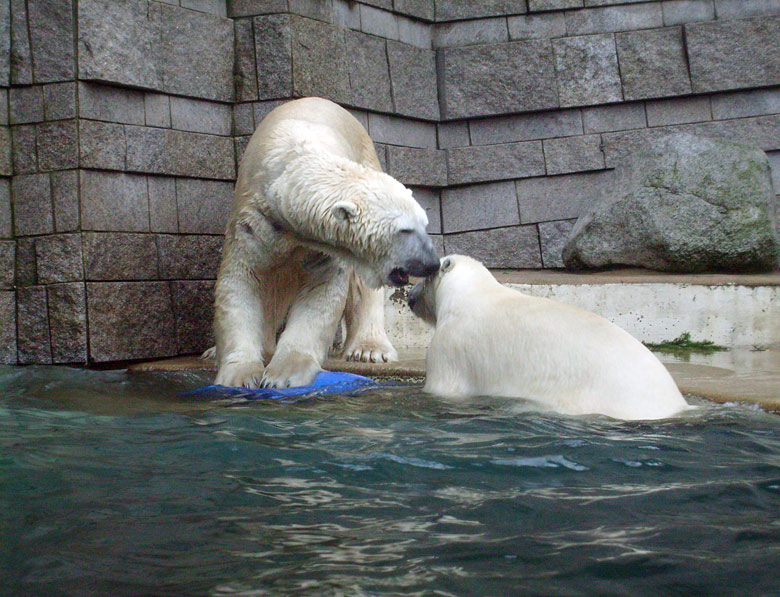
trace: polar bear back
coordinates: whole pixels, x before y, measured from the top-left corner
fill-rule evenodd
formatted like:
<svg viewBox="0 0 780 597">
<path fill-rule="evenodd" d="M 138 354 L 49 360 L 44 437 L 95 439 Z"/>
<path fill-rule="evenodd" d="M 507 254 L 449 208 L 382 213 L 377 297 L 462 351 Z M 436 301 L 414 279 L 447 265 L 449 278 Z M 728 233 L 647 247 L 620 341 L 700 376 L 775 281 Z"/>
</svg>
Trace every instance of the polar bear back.
<svg viewBox="0 0 780 597">
<path fill-rule="evenodd" d="M 670 416 L 686 408 L 686 403 L 667 370 L 649 350 L 624 330 L 598 315 L 548 299 L 529 296 L 501 285 L 490 276 L 494 283 L 472 283 L 455 287 L 442 283 L 436 292 L 437 308 L 436 332 L 429 351 L 426 390 L 444 396 L 485 395 L 528 398 L 558 412 L 574 415 L 596 413 L 622 419 L 656 419 Z M 459 262 L 449 275 L 455 276 L 459 267 L 473 265 Z"/>
</svg>

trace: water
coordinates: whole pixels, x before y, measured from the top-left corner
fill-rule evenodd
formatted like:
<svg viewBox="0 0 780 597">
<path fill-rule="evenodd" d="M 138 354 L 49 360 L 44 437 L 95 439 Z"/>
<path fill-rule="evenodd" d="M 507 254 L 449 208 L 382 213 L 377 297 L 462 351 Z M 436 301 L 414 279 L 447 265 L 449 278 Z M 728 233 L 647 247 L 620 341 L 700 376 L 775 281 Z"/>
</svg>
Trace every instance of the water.
<svg viewBox="0 0 780 597">
<path fill-rule="evenodd" d="M 0 583 L 2 595 L 524 595 L 768 595 L 780 592 L 780 418 L 752 407 L 706 405 L 680 418 L 664 422 L 622 423 L 599 417 L 573 418 L 524 411 L 508 400 L 453 406 L 421 394 L 419 387 L 393 388 L 359 396 L 324 399 L 290 405 L 193 403 L 178 394 L 208 381 L 197 374 L 144 375 L 51 368 L 0 368 Z"/>
</svg>

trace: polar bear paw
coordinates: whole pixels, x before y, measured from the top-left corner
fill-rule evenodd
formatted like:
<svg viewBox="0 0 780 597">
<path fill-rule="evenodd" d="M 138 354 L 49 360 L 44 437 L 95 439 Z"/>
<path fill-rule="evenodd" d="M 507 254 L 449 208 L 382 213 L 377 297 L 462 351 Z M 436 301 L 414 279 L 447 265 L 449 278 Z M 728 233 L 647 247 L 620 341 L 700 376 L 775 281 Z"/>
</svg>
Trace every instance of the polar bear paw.
<svg viewBox="0 0 780 597">
<path fill-rule="evenodd" d="M 367 340 L 348 346 L 343 353 L 344 359 L 348 361 L 369 362 L 376 363 L 397 361 L 398 357 L 397 352 L 390 342 L 385 340 Z"/>
<path fill-rule="evenodd" d="M 251 362 L 231 363 L 224 364 L 220 367 L 217 376 L 214 384 L 233 387 L 257 388 L 260 387 L 264 371 L 264 366 L 262 362 L 258 361 L 249 361 Z"/>
<path fill-rule="evenodd" d="M 216 358 L 216 346 L 212 346 L 203 352 L 200 358 L 204 360 L 215 360 Z"/>
<path fill-rule="evenodd" d="M 281 353 L 277 352 L 266 367 L 261 383 L 262 387 L 275 388 L 283 388 L 310 385 L 321 370 L 320 364 L 310 355 L 294 351 Z"/>
</svg>

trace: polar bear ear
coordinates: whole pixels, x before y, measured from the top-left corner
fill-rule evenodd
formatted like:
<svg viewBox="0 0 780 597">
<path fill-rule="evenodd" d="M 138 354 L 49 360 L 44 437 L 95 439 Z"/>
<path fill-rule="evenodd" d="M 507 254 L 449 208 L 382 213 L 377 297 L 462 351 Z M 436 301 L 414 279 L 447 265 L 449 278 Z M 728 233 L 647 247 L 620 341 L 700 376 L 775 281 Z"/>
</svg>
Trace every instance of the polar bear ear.
<svg viewBox="0 0 780 597">
<path fill-rule="evenodd" d="M 452 270 L 455 264 L 454 261 L 450 258 L 448 257 L 443 260 L 441 265 L 440 270 L 442 274 Z"/>
<path fill-rule="evenodd" d="M 343 222 L 353 220 L 357 217 L 358 213 L 357 205 L 349 201 L 339 201 L 331 207 L 331 212 L 337 221 Z"/>
</svg>

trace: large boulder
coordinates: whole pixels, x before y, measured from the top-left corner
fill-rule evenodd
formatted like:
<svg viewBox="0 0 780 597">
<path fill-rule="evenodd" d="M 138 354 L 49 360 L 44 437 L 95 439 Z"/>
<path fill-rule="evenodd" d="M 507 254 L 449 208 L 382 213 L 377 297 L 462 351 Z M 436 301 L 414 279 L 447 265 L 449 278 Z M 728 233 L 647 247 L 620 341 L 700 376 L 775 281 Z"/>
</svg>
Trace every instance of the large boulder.
<svg viewBox="0 0 780 597">
<path fill-rule="evenodd" d="M 633 154 L 616 170 L 613 190 L 578 219 L 563 250 L 564 263 L 568 269 L 594 268 L 615 265 L 636 265 L 664 271 L 687 272 L 720 271 L 744 272 L 773 270 L 777 266 L 780 249 L 776 225 L 775 200 L 767 157 L 760 149 L 723 141 L 684 134 L 671 134 L 649 142 L 645 149 Z"/>
</svg>

